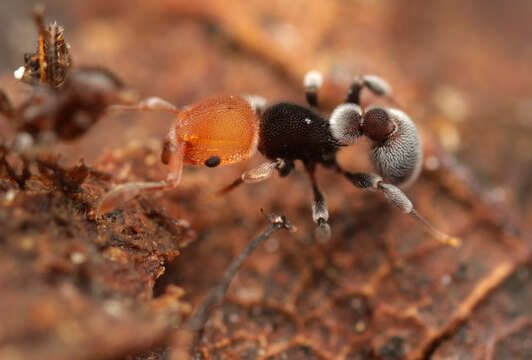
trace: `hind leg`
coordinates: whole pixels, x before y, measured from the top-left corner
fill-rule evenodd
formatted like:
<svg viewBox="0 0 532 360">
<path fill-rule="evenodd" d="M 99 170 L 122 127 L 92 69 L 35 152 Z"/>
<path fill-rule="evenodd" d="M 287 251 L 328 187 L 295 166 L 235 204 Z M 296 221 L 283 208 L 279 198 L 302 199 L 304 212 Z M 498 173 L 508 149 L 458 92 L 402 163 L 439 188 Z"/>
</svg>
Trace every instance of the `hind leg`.
<svg viewBox="0 0 532 360">
<path fill-rule="evenodd" d="M 392 184 L 385 183 L 381 177 L 375 174 L 367 173 L 352 173 L 343 169 L 338 165 L 336 170 L 347 178 L 352 184 L 361 189 L 369 189 L 382 191 L 386 199 L 392 204 L 400 209 L 405 213 L 411 215 L 424 225 L 427 230 L 438 240 L 443 243 L 457 247 L 461 245 L 461 239 L 451 236 L 440 231 L 429 222 L 416 211 L 411 201 L 399 188 Z"/>
<path fill-rule="evenodd" d="M 392 88 L 386 81 L 379 77 L 375 75 L 363 75 L 356 78 L 351 84 L 346 97 L 345 103 L 352 103 L 360 105 L 360 99 L 361 91 L 366 88 L 376 95 L 385 97 L 393 101 L 391 98 Z"/>
</svg>

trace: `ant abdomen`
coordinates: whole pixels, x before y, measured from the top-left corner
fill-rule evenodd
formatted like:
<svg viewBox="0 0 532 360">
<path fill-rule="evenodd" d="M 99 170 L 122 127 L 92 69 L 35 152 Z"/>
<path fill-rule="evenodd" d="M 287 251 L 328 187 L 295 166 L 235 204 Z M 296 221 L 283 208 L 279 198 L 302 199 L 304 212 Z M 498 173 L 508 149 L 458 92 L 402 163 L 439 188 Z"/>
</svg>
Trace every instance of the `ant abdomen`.
<svg viewBox="0 0 532 360">
<path fill-rule="evenodd" d="M 422 160 L 422 143 L 419 134 L 415 125 L 409 117 L 402 111 L 395 109 L 386 109 L 374 108 L 366 112 L 365 118 L 371 117 L 372 112 L 385 111 L 391 121 L 394 125 L 393 130 L 381 141 L 376 141 L 372 149 L 370 156 L 373 165 L 386 182 L 403 187 L 407 187 L 415 181 L 420 173 Z"/>
</svg>

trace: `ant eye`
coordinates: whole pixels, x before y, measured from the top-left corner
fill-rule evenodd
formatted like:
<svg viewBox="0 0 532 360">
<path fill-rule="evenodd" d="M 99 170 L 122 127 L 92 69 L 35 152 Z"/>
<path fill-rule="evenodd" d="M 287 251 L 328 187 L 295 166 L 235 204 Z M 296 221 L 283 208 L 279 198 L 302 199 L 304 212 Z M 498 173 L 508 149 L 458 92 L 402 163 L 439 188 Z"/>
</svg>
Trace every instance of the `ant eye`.
<svg viewBox="0 0 532 360">
<path fill-rule="evenodd" d="M 215 167 L 219 165 L 221 161 L 220 157 L 216 156 L 211 156 L 204 162 L 205 166 L 210 167 Z"/>
<path fill-rule="evenodd" d="M 391 94 L 392 90 L 391 86 L 386 81 L 379 77 L 375 75 L 366 75 L 362 77 L 362 80 L 365 86 L 371 90 L 374 94 L 379 95 L 387 95 Z"/>
<path fill-rule="evenodd" d="M 372 140 L 380 142 L 385 140 L 395 131 L 396 127 L 395 123 L 391 119 L 390 115 L 385 109 L 376 107 L 377 108 L 372 108 L 366 111 L 362 125 L 362 132 Z"/>
<path fill-rule="evenodd" d="M 329 123 L 331 132 L 334 138 L 342 144 L 349 145 L 354 144 L 356 140 L 361 134 L 361 121 L 362 119 L 360 106 L 350 103 L 346 103 L 336 107 L 330 117 Z"/>
</svg>

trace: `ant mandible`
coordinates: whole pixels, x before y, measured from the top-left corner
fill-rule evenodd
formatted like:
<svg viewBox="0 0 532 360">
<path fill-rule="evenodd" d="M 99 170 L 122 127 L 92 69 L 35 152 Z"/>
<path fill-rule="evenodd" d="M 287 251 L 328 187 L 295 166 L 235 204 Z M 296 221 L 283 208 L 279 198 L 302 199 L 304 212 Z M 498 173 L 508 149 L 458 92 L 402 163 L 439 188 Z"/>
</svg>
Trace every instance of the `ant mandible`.
<svg viewBox="0 0 532 360">
<path fill-rule="evenodd" d="M 244 183 L 253 183 L 263 181 L 271 177 L 276 169 L 281 177 L 288 175 L 294 168 L 294 162 L 299 159 L 303 164 L 311 182 L 313 194 L 312 215 L 317 226 L 315 234 L 318 239 L 325 240 L 330 238 L 329 213 L 326 201 L 316 181 L 315 170 L 318 164 L 338 172 L 358 188 L 382 191 L 388 201 L 422 223 L 439 241 L 456 246 L 460 244 L 460 240 L 439 231 L 418 213 L 409 199 L 399 187 L 409 186 L 416 180 L 421 170 L 422 158 L 422 143 L 415 125 L 405 113 L 397 109 L 380 106 L 371 106 L 363 110 L 360 105 L 361 91 L 365 88 L 378 96 L 390 97 L 391 88 L 387 82 L 373 74 L 356 78 L 351 84 L 345 101 L 334 109 L 328 120 L 313 109 L 287 102 L 268 104 L 260 96 L 222 96 L 210 97 L 182 110 L 160 98 L 152 97 L 132 106 L 126 105 L 114 105 L 109 111 L 141 110 L 170 112 L 178 117 L 165 138 L 161 159 L 163 163 L 169 165 L 169 174 L 165 180 L 157 182 L 131 182 L 120 185 L 103 196 L 98 209 L 99 214 L 110 211 L 121 203 L 143 192 L 174 189 L 180 182 L 183 164 L 200 165 L 215 167 L 245 160 L 257 150 L 270 161 L 246 172 L 217 194 L 223 194 Z M 378 174 L 368 173 L 353 173 L 346 170 L 337 162 L 336 155 L 341 147 L 353 145 L 361 135 L 372 140 L 370 159 Z M 306 99 L 310 107 L 318 109 L 318 91 L 324 81 L 320 72 L 310 71 L 305 75 L 304 84 Z"/>
</svg>

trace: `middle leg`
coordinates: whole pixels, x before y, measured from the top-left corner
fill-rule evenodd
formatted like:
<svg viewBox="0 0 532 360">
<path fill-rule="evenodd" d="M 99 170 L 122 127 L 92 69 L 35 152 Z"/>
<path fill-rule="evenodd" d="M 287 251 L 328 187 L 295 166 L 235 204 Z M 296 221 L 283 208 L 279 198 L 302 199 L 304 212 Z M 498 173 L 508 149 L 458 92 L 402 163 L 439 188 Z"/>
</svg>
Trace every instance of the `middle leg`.
<svg viewBox="0 0 532 360">
<path fill-rule="evenodd" d="M 311 182 L 313 193 L 312 212 L 313 220 L 317 225 L 314 233 L 317 240 L 321 242 L 325 242 L 330 239 L 331 235 L 331 229 L 328 223 L 329 215 L 327 204 L 325 198 L 322 193 L 317 184 L 315 173 L 315 164 L 304 164 L 308 175 Z"/>
<path fill-rule="evenodd" d="M 164 163 L 169 165 L 169 172 L 165 180 L 153 182 L 130 182 L 119 185 L 105 194 L 100 201 L 97 211 L 98 215 L 104 214 L 114 209 L 123 203 L 132 199 L 138 195 L 144 193 L 162 190 L 168 190 L 175 189 L 180 182 L 183 168 L 183 150 L 184 144 L 177 139 L 174 128 L 172 127 L 165 141 L 162 157 Z"/>
<path fill-rule="evenodd" d="M 288 163 L 281 159 L 276 159 L 276 160 L 263 163 L 257 167 L 250 170 L 245 171 L 242 175 L 231 183 L 215 193 L 214 192 L 214 196 L 220 196 L 226 194 L 234 189 L 240 185 L 246 183 L 254 183 L 264 181 L 271 177 L 273 174 L 275 169 L 279 169 L 280 172 L 287 168 L 288 164 L 294 164 L 292 163 Z"/>
</svg>

